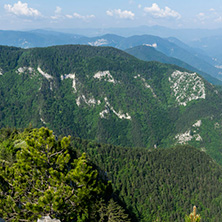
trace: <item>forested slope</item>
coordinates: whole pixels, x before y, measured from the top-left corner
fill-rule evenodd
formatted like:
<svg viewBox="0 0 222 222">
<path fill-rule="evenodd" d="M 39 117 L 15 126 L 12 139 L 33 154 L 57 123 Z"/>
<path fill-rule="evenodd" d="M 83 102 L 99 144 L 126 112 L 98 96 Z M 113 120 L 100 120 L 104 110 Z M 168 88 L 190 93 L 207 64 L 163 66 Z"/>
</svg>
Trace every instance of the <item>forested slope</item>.
<svg viewBox="0 0 222 222">
<path fill-rule="evenodd" d="M 135 147 L 168 147 L 175 144 L 189 143 L 207 152 L 220 163 L 222 163 L 222 146 L 220 136 L 222 132 L 222 96 L 220 88 L 213 86 L 197 74 L 176 66 L 157 62 L 148 62 L 142 61 L 120 50 L 109 47 L 98 47 L 74 45 L 41 48 L 24 49 L 0 46 L 0 127 L 12 127 L 25 128 L 30 124 L 34 127 L 45 126 L 55 131 L 59 135 L 70 135 L 116 145 Z"/>
<path fill-rule="evenodd" d="M 207 154 L 187 145 L 182 145 L 167 149 L 156 149 L 150 150 L 139 148 L 129 148 L 117 147 L 110 145 L 103 145 L 93 142 L 89 142 L 81 140 L 73 139 L 73 144 L 81 150 L 87 152 L 92 160 L 100 166 L 107 174 L 114 185 L 115 190 L 118 194 L 126 203 L 128 207 L 132 207 L 134 212 L 141 221 L 162 221 L 166 222 L 179 221 L 184 221 L 184 215 L 189 213 L 192 209 L 192 205 L 196 205 L 203 222 L 213 222 L 222 220 L 221 214 L 222 208 L 222 188 L 221 184 L 222 174 L 222 168 L 213 161 Z"/>
<path fill-rule="evenodd" d="M 200 214 L 203 222 L 221 222 L 222 198 L 222 168 L 205 153 L 198 150 L 193 147 L 182 145 L 167 149 L 124 148 L 111 145 L 97 143 L 76 138 L 71 139 L 67 137 L 54 136 L 52 132 L 46 128 L 36 129 L 29 128 L 24 131 L 5 129 L 0 130 L 0 216 L 6 220 L 22 221 L 26 220 L 31 221 L 48 214 L 52 217 L 65 221 L 105 221 L 109 222 L 116 221 L 138 221 L 145 222 L 162 221 L 166 222 L 179 221 L 184 222 L 185 215 L 189 215 L 194 205 L 197 206 L 198 214 Z"/>
</svg>

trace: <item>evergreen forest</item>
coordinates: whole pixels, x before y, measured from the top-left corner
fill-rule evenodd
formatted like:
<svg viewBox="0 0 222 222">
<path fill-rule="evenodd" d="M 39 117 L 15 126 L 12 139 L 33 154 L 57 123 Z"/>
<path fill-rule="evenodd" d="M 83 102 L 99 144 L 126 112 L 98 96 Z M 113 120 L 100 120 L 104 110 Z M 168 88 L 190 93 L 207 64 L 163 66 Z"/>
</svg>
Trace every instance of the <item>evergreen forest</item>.
<svg viewBox="0 0 222 222">
<path fill-rule="evenodd" d="M 0 137 L 0 176 L 1 180 L 0 187 L 0 216 L 7 221 L 33 221 L 45 215 L 65 221 L 151 221 L 191 221 L 189 215 L 195 205 L 203 221 L 221 221 L 222 193 L 221 187 L 222 173 L 222 168 L 205 153 L 187 145 L 182 145 L 167 149 L 158 149 L 148 150 L 144 148 L 128 148 L 98 143 L 77 138 L 55 136 L 48 128 L 26 128 L 24 131 L 6 128 L 1 130 Z"/>
</svg>

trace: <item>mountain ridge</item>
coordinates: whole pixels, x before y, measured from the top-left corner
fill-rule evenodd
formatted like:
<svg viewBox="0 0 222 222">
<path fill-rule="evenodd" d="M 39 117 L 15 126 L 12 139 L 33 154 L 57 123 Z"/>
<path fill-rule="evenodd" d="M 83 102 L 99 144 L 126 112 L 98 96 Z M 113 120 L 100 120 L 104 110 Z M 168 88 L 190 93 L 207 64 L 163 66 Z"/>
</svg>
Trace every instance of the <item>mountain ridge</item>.
<svg viewBox="0 0 222 222">
<path fill-rule="evenodd" d="M 0 65 L 1 71 L 0 80 L 0 115 L 1 119 L 0 126 L 20 127 L 24 128 L 30 123 L 35 127 L 46 126 L 53 129 L 58 134 L 76 136 L 122 146 L 157 147 L 165 147 L 177 143 L 190 143 L 200 149 L 204 147 L 211 156 L 221 163 L 220 141 L 219 137 L 221 130 L 221 120 L 220 111 L 222 106 L 220 90 L 203 79 L 197 74 L 174 65 L 163 64 L 158 62 L 148 62 L 142 61 L 120 50 L 110 47 L 99 47 L 76 45 L 67 45 L 54 47 L 25 49 L 9 47 L 1 47 Z M 207 135 L 209 128 L 214 135 L 212 139 L 214 143 L 210 142 Z M 193 125 L 201 119 L 201 124 L 198 128 L 198 132 Z"/>
<path fill-rule="evenodd" d="M 156 47 L 143 45 L 141 46 L 136 46 L 132 48 L 126 49 L 125 51 L 130 54 L 142 60 L 147 61 L 156 61 L 160 62 L 179 66 L 191 71 L 199 73 L 203 77 L 208 81 L 213 84 L 216 85 L 221 85 L 222 82 L 219 80 L 215 78 L 214 78 L 208 74 L 201 71 L 178 59 L 171 57 L 169 57 L 159 51 L 158 51 L 154 48 Z"/>
<path fill-rule="evenodd" d="M 73 34 L 61 33 L 49 31 L 36 30 L 27 32 L 23 31 L 18 32 L 14 31 L 0 31 L 0 45 L 7 45 L 25 48 L 40 47 L 44 47 L 56 45 L 73 44 L 77 44 L 97 46 L 110 46 L 124 50 L 128 48 L 140 45 L 148 44 L 150 45 L 155 44 L 157 50 L 167 55 L 167 56 L 174 57 L 183 61 L 194 67 L 211 75 L 216 78 L 221 79 L 221 70 L 218 68 L 221 64 L 220 60 L 217 61 L 205 54 L 203 50 L 202 51 L 191 47 L 174 38 L 162 38 L 157 36 L 151 35 L 136 35 L 128 37 L 124 37 L 112 34 L 108 34 L 100 36 L 93 37 L 89 37 Z"/>
</svg>

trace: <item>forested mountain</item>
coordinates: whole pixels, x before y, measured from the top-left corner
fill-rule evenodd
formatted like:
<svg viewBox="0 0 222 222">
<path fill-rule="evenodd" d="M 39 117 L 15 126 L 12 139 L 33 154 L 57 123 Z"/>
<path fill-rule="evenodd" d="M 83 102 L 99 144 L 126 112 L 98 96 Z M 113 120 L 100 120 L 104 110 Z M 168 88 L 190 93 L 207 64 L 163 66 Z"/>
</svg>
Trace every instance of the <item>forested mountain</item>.
<svg viewBox="0 0 222 222">
<path fill-rule="evenodd" d="M 215 78 L 199 70 L 180 60 L 172 57 L 169 57 L 162 53 L 158 51 L 153 47 L 151 46 L 142 45 L 140 46 L 136 46 L 132 48 L 126 49 L 125 51 L 130 54 L 142 60 L 147 61 L 156 61 L 169 64 L 173 64 L 182 67 L 191 71 L 199 73 L 203 77 L 209 82 L 215 85 L 222 85 L 222 82 Z"/>
<path fill-rule="evenodd" d="M 182 61 L 197 69 L 210 75 L 218 79 L 221 79 L 221 69 L 216 68 L 222 65 L 222 61 L 211 56 L 206 53 L 202 50 L 196 48 L 194 44 L 193 45 L 194 48 L 190 47 L 184 43 L 175 38 L 162 38 L 157 36 L 151 35 L 133 35 L 129 37 L 124 37 L 112 34 L 108 34 L 100 36 L 90 37 L 83 36 L 74 34 L 63 33 L 50 31 L 38 30 L 26 32 L 18 31 L 0 31 L 0 45 L 4 45 L 20 47 L 24 48 L 39 47 L 44 47 L 56 45 L 73 44 L 80 44 L 96 46 L 110 46 L 124 50 L 133 47 L 143 45 L 147 45 L 154 46 L 159 51 L 170 57 L 173 57 Z"/>
<path fill-rule="evenodd" d="M 222 200 L 221 202 L 222 192 L 221 182 L 222 174 L 222 168 L 211 159 L 206 153 L 186 145 L 180 145 L 170 149 L 154 149 L 150 150 L 139 148 L 129 148 L 117 147 L 110 145 L 103 145 L 93 142 L 81 140 L 73 139 L 72 144 L 79 149 L 88 153 L 91 159 L 100 166 L 103 170 L 107 172 L 108 176 L 113 182 L 114 188 L 122 200 L 124 200 L 128 207 L 132 207 L 132 210 L 137 216 L 141 222 L 158 221 L 170 222 L 174 221 L 183 222 L 185 215 L 191 211 L 193 205 L 196 205 L 201 216 L 201 222 L 220 222 L 222 219 L 221 213 L 222 207 Z"/>
<path fill-rule="evenodd" d="M 109 47 L 98 47 L 75 45 L 68 45 L 43 48 L 24 49 L 11 47 L 0 47 L 0 127 L 17 127 L 24 128 L 30 124 L 34 127 L 46 126 L 52 129 L 59 135 L 70 135 L 116 145 L 139 147 L 167 147 L 179 143 L 189 143 L 207 152 L 220 163 L 222 163 L 222 146 L 220 137 L 222 121 L 221 113 L 222 105 L 222 97 L 220 89 L 210 84 L 198 75 L 177 66 L 152 62 L 142 61 L 120 50 Z"/>
<path fill-rule="evenodd" d="M 153 47 L 164 54 L 170 57 L 172 57 L 180 60 L 194 67 L 199 70 L 207 73 L 214 77 L 219 79 L 221 78 L 220 74 L 221 70 L 217 68 L 211 63 L 212 59 L 213 58 L 208 55 L 203 56 L 200 52 L 200 51 L 194 48 L 189 47 L 184 44 L 182 46 L 181 41 L 177 40 L 171 41 L 173 40 L 169 38 L 167 39 L 161 38 L 157 36 L 147 35 L 143 35 L 139 36 L 132 36 L 127 38 L 120 42 L 118 46 L 117 47 L 121 49 L 125 49 L 141 45 L 145 45 Z"/>
</svg>

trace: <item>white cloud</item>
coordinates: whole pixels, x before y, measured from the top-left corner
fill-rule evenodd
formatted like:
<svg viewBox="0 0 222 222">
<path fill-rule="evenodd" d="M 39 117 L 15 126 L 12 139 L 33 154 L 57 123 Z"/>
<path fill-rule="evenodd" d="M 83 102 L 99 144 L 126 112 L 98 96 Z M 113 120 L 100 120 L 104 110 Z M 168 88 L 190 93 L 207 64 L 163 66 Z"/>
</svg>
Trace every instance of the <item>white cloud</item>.
<svg viewBox="0 0 222 222">
<path fill-rule="evenodd" d="M 76 13 L 74 13 L 71 15 L 66 15 L 66 17 L 70 19 L 75 18 L 87 21 L 90 19 L 96 18 L 95 17 L 95 15 L 86 15 L 84 16 L 79 14 L 75 12 Z"/>
<path fill-rule="evenodd" d="M 219 17 L 214 20 L 214 21 L 219 23 L 222 22 L 222 17 L 220 15 Z"/>
<path fill-rule="evenodd" d="M 151 7 L 145 7 L 144 10 L 146 13 L 150 13 L 151 14 L 155 17 L 163 18 L 170 17 L 176 18 L 179 19 L 181 18 L 181 15 L 177 12 L 173 10 L 166 6 L 164 9 L 162 9 L 155 3 L 153 3 Z"/>
<path fill-rule="evenodd" d="M 72 15 L 68 15 L 67 13 L 66 17 L 70 19 L 74 18 L 73 17 Z"/>
<path fill-rule="evenodd" d="M 57 5 L 55 12 L 55 14 L 60 14 L 62 10 L 62 8 L 58 6 Z"/>
<path fill-rule="evenodd" d="M 85 19 L 85 16 L 83 16 L 77 13 L 73 13 L 73 17 L 80 19 Z"/>
<path fill-rule="evenodd" d="M 196 15 L 196 20 L 194 21 L 198 23 L 201 22 L 201 24 L 209 24 L 207 25 L 214 23 L 221 23 L 222 21 L 222 17 L 220 13 L 218 13 L 216 9 L 212 8 L 210 8 L 210 9 L 204 12 L 201 12 Z"/>
<path fill-rule="evenodd" d="M 53 19 L 54 19 L 54 20 L 63 18 L 63 16 L 61 14 L 62 8 L 58 6 L 57 6 L 55 10 L 55 15 L 50 17 Z"/>
<path fill-rule="evenodd" d="M 142 6 L 140 3 L 138 6 L 139 9 L 143 7 Z"/>
<path fill-rule="evenodd" d="M 114 16 L 118 18 L 125 19 L 129 19 L 133 20 L 135 15 L 133 12 L 125 10 L 123 11 L 120 9 L 117 9 L 113 10 L 107 10 L 106 13 L 108 16 Z"/>
<path fill-rule="evenodd" d="M 14 14 L 18 16 L 29 16 L 34 17 L 41 16 L 41 14 L 38 10 L 31 8 L 29 8 L 27 3 L 22 3 L 21 1 L 17 1 L 19 2 L 14 4 L 15 5 L 5 4 L 4 6 L 5 10 L 6 10 L 10 13 Z"/>
<path fill-rule="evenodd" d="M 207 18 L 205 14 L 201 12 L 197 15 L 197 18 L 202 21 L 206 19 Z"/>
<path fill-rule="evenodd" d="M 89 15 L 83 16 L 77 13 L 73 13 L 73 17 L 80 19 L 87 20 L 85 19 L 95 18 L 95 16 L 93 15 Z"/>
</svg>

